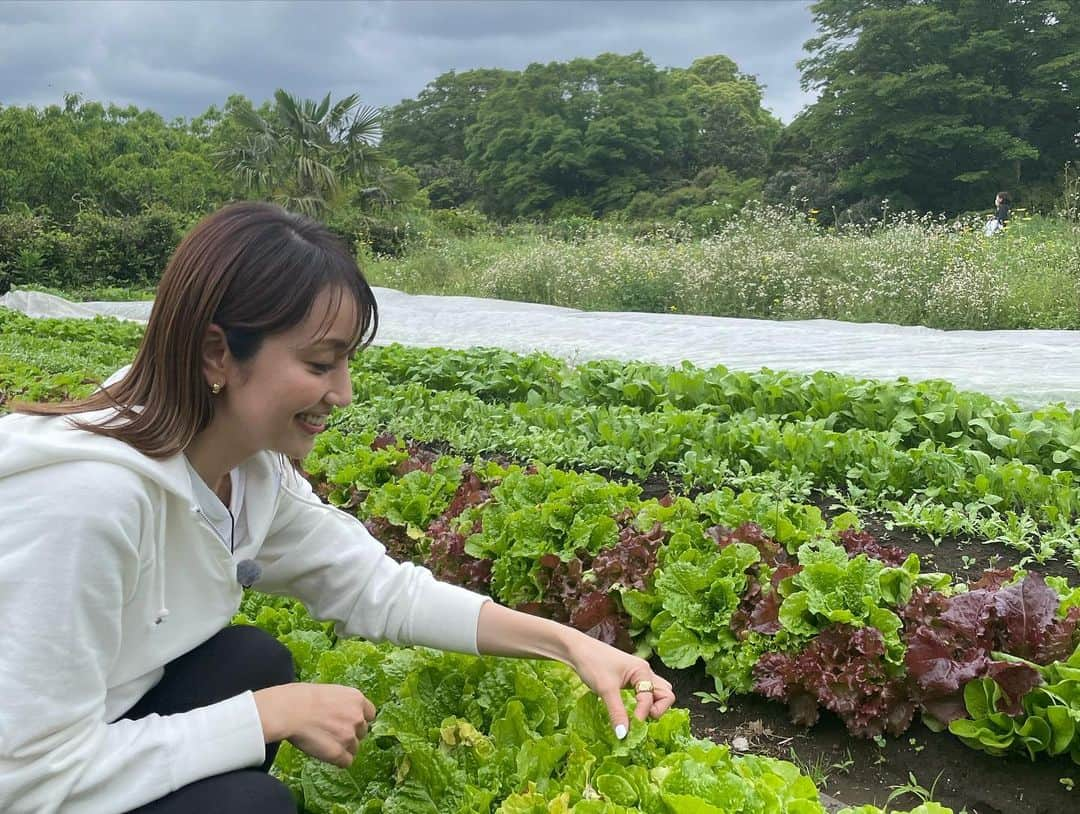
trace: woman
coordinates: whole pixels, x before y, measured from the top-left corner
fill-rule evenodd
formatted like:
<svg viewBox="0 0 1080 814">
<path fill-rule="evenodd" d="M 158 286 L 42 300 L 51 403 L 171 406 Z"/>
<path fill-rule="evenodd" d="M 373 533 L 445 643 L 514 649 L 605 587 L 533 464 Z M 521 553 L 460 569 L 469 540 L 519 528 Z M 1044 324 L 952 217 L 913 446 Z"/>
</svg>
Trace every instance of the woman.
<svg viewBox="0 0 1080 814">
<path fill-rule="evenodd" d="M 239 203 L 206 217 L 180 244 L 163 275 L 142 344 L 127 374 L 83 401 L 13 406 L 17 412 L 0 420 L 0 612 L 5 636 L 0 664 L 0 810 L 7 812 L 294 812 L 288 789 L 266 773 L 281 739 L 331 764 L 349 765 L 376 712 L 360 689 L 297 682 L 288 650 L 255 627 L 229 627 L 246 583 L 299 598 L 319 618 L 335 620 L 340 634 L 473 653 L 558 659 L 572 666 L 605 701 L 618 736 L 625 736 L 628 720 L 619 689 L 635 687 L 638 718 L 661 715 L 673 702 L 672 688 L 641 660 L 556 623 L 519 613 L 458 587 L 438 582 L 423 568 L 394 562 L 356 519 L 321 502 L 289 462 L 306 456 L 331 409 L 351 403 L 349 356 L 371 340 L 377 326 L 376 301 L 349 253 L 324 227 L 266 203 Z"/>
<path fill-rule="evenodd" d="M 1007 192 L 1001 191 L 995 196 L 995 211 L 988 219 L 984 231 L 987 236 L 995 234 L 1006 227 L 1010 216 L 1010 200 Z"/>
<path fill-rule="evenodd" d="M 1007 224 L 1010 217 L 1010 200 L 1008 192 L 1002 191 L 996 195 L 995 202 L 995 212 L 993 217 L 1000 225 L 1003 229 Z"/>
</svg>

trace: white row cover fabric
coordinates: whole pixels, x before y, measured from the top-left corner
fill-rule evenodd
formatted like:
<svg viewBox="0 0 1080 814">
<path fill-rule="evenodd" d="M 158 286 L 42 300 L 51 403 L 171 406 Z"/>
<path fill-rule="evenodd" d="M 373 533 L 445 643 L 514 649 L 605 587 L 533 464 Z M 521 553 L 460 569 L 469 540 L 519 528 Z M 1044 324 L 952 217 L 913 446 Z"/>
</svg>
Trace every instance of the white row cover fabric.
<svg viewBox="0 0 1080 814">
<path fill-rule="evenodd" d="M 992 331 L 944 331 L 922 327 L 824 320 L 786 321 L 627 312 L 588 312 L 568 308 L 479 298 L 410 295 L 388 288 L 374 288 L 381 315 L 377 343 L 449 348 L 498 347 L 517 352 L 543 351 L 575 362 L 597 359 L 639 360 L 677 366 L 684 359 L 702 367 L 721 364 L 735 370 L 833 371 L 860 377 L 889 380 L 903 376 L 911 380 L 944 379 L 963 389 L 1012 398 L 1027 408 L 1063 401 L 1071 408 L 1080 408 L 1080 332 L 1057 330 Z M 0 305 L 37 317 L 89 317 L 100 315 L 146 321 L 152 302 L 73 303 L 40 292 L 13 291 L 0 298 Z"/>
</svg>

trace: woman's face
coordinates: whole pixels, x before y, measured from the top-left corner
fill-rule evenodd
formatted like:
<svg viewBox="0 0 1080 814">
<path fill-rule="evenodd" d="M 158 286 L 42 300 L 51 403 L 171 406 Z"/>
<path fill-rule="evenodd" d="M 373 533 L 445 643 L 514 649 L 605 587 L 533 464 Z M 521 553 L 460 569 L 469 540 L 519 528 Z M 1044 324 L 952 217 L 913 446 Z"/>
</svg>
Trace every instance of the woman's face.
<svg viewBox="0 0 1080 814">
<path fill-rule="evenodd" d="M 335 314 L 330 309 L 338 305 L 333 291 L 326 289 L 318 295 L 306 320 L 288 331 L 268 336 L 253 359 L 241 364 L 233 362 L 221 411 L 238 443 L 249 454 L 268 449 L 300 460 L 310 452 L 316 435 L 324 428 L 327 415 L 332 408 L 351 404 L 352 394 L 348 357 L 355 338 L 354 329 L 357 323 L 357 305 L 351 296 L 343 292 Z"/>
</svg>

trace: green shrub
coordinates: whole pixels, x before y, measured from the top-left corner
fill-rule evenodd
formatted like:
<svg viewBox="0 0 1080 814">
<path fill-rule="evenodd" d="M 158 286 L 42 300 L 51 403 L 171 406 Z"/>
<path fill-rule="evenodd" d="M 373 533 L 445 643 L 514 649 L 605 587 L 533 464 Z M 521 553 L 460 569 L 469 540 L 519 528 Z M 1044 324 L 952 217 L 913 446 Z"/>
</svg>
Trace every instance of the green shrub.
<svg viewBox="0 0 1080 814">
<path fill-rule="evenodd" d="M 364 212 L 353 206 L 341 206 L 328 213 L 325 220 L 327 227 L 345 241 L 356 254 L 395 257 L 403 257 L 410 246 L 422 241 L 427 231 L 426 213 L 415 211 L 392 210 L 375 213 Z"/>
<path fill-rule="evenodd" d="M 463 208 L 433 209 L 429 214 L 433 228 L 438 234 L 456 237 L 462 237 L 491 232 L 494 228 L 494 224 L 482 213 L 473 209 Z"/>
<path fill-rule="evenodd" d="M 144 286 L 156 283 L 172 253 L 197 216 L 179 213 L 157 204 L 132 217 L 115 217 L 88 210 L 79 213 L 73 226 L 72 235 L 78 262 L 63 285 L 103 285 Z"/>
<path fill-rule="evenodd" d="M 0 214 L 0 273 L 10 285 L 35 284 L 59 286 L 71 267 L 71 237 L 55 227 L 47 216 L 24 211 Z"/>
<path fill-rule="evenodd" d="M 197 216 L 177 212 L 156 204 L 134 216 L 124 217 L 111 216 L 89 209 L 78 213 L 69 231 L 61 230 L 48 216 L 26 212 L 0 214 L 0 272 L 11 285 L 28 285 L 69 290 L 94 286 L 150 287 L 156 283 L 177 244 Z"/>
</svg>

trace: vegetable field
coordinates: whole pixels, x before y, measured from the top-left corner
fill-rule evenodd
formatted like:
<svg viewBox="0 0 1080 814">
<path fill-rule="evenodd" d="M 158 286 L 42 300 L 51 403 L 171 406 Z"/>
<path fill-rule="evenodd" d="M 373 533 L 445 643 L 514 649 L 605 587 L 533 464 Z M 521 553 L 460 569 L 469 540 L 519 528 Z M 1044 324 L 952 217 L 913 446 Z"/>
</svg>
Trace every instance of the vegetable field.
<svg viewBox="0 0 1080 814">
<path fill-rule="evenodd" d="M 354 404 L 337 412 L 304 466 L 321 497 L 361 518 L 395 558 L 422 563 L 439 576 L 652 658 L 676 684 L 682 707 L 616 741 L 601 703 L 559 664 L 468 657 L 342 640 L 294 603 L 249 592 L 237 618 L 270 630 L 292 649 L 303 678 L 361 687 L 381 711 L 352 769 L 338 770 L 284 746 L 275 768 L 310 812 L 576 812 L 823 812 L 819 790 L 843 800 L 854 814 L 887 811 L 1060 812 L 1074 808 L 1080 765 L 1080 415 L 1057 406 L 1027 411 L 940 383 L 872 382 L 826 373 L 807 375 L 598 362 L 571 367 L 556 358 L 486 349 L 447 351 L 392 346 L 367 349 L 353 362 Z M 33 320 L 0 309 L 0 401 L 80 395 L 132 358 L 142 328 L 110 321 Z"/>
</svg>

